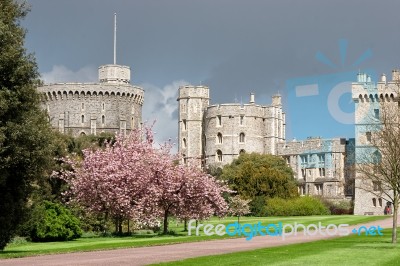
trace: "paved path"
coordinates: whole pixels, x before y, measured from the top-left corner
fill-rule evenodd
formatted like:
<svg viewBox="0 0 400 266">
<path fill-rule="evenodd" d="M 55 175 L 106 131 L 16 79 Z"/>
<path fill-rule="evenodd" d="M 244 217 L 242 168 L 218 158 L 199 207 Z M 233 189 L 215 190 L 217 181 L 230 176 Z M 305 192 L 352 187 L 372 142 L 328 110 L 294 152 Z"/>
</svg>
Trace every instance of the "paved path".
<svg viewBox="0 0 400 266">
<path fill-rule="evenodd" d="M 247 241 L 243 238 L 229 239 L 199 242 L 188 243 L 159 246 L 99 251 L 70 253 L 53 255 L 47 255 L 14 259 L 10 259 L 0 260 L 0 265 L 23 265 L 53 266 L 64 265 L 144 265 L 152 263 L 180 260 L 193 257 L 221 254 L 255 249 L 260 248 L 279 246 L 297 243 L 301 243 L 337 237 L 337 236 L 326 236 L 321 235 L 309 236 L 304 236 L 301 231 L 297 236 L 289 236 L 283 241 L 281 237 L 265 236 L 260 236 L 254 237 L 251 241 Z M 367 226 L 378 225 L 384 228 L 390 228 L 392 225 L 392 217 L 384 220 L 372 222 L 363 225 Z M 362 225 L 355 225 L 348 228 L 357 228 Z"/>
</svg>

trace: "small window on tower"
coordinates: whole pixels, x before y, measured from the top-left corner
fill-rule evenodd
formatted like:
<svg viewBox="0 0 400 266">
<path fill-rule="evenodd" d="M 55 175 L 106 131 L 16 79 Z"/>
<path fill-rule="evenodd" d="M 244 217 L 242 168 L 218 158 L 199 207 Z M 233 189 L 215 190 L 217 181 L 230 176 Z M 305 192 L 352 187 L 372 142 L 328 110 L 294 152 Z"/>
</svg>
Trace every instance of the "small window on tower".
<svg viewBox="0 0 400 266">
<path fill-rule="evenodd" d="M 239 137 L 239 141 L 240 143 L 244 143 L 245 141 L 245 134 L 244 133 L 240 133 Z"/>
<path fill-rule="evenodd" d="M 81 118 L 81 123 L 84 123 L 84 115 L 82 115 Z"/>
<path fill-rule="evenodd" d="M 374 109 L 374 117 L 377 119 L 379 119 L 379 109 Z"/>
<path fill-rule="evenodd" d="M 184 119 L 182 120 L 183 126 L 183 130 L 186 131 L 187 129 L 187 123 L 186 119 Z"/>
<path fill-rule="evenodd" d="M 105 122 L 105 117 L 106 116 L 102 115 L 102 123 L 104 126 Z"/>
<path fill-rule="evenodd" d="M 222 151 L 221 150 L 217 150 L 217 160 L 218 162 L 222 162 Z"/>
<path fill-rule="evenodd" d="M 222 135 L 223 134 L 219 133 L 217 135 L 217 142 L 218 144 L 222 144 Z"/>
<path fill-rule="evenodd" d="M 222 124 L 222 119 L 221 115 L 218 115 L 217 118 L 217 126 L 221 126 Z"/>
<path fill-rule="evenodd" d="M 84 110 L 84 103 L 81 103 L 81 109 Z"/>
<path fill-rule="evenodd" d="M 243 125 L 244 120 L 244 116 L 240 116 L 240 125 Z"/>
<path fill-rule="evenodd" d="M 183 138 L 182 142 L 183 148 L 186 148 L 187 147 L 187 143 L 186 138 Z"/>
<path fill-rule="evenodd" d="M 366 136 L 367 142 L 371 142 L 372 136 L 371 132 L 366 132 Z"/>
</svg>

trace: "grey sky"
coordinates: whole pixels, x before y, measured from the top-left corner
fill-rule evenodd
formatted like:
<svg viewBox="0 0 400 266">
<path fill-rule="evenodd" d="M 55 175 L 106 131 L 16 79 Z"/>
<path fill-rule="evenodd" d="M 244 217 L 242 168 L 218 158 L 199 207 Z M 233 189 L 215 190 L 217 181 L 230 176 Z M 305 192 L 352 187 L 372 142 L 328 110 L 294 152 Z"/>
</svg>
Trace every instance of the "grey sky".
<svg viewBox="0 0 400 266">
<path fill-rule="evenodd" d="M 389 74 L 392 68 L 399 66 L 400 58 L 400 36 L 397 31 L 400 25 L 400 1 L 343 1 L 288 0 L 274 1 L 249 0 L 245 1 L 211 0 L 194 1 L 182 0 L 111 1 L 79 0 L 60 1 L 50 0 L 29 0 L 32 10 L 23 24 L 28 29 L 27 44 L 29 51 L 35 52 L 41 73 L 47 81 L 95 81 L 98 65 L 113 63 L 113 13 L 118 13 L 118 39 L 117 63 L 130 66 L 132 70 L 132 83 L 146 86 L 145 103 L 145 118 L 151 119 L 148 113 L 156 114 L 165 108 L 159 120 L 170 120 L 160 131 L 160 137 L 176 137 L 176 99 L 173 85 L 187 83 L 208 85 L 211 89 L 212 103 L 232 102 L 236 99 L 246 102 L 251 91 L 256 93 L 256 102 L 269 104 L 271 94 L 279 92 L 285 96 L 285 83 L 287 79 L 306 76 L 312 76 L 354 70 L 351 65 L 365 50 L 371 49 L 373 56 L 361 64 L 360 68 L 373 68 L 378 73 L 385 72 Z M 346 63 L 341 67 L 338 43 L 341 38 L 348 41 Z M 333 69 L 316 60 L 315 55 L 319 50 L 340 67 Z M 289 126 L 289 137 L 303 134 Z"/>
</svg>

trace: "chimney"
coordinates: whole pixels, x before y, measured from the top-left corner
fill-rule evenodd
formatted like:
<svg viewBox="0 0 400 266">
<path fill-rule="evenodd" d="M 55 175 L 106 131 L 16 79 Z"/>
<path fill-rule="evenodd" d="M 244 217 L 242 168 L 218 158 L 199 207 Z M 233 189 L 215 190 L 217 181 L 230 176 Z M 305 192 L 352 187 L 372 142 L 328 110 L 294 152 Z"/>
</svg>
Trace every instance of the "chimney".
<svg viewBox="0 0 400 266">
<path fill-rule="evenodd" d="M 254 104 L 255 102 L 255 98 L 254 93 L 250 93 L 250 104 Z"/>
</svg>

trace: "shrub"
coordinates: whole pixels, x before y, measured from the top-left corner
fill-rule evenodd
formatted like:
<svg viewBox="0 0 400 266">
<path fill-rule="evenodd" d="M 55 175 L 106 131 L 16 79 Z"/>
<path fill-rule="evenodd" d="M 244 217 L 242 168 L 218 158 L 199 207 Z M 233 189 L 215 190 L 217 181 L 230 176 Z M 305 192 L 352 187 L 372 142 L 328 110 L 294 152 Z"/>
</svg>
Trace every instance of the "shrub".
<svg viewBox="0 0 400 266">
<path fill-rule="evenodd" d="M 301 197 L 290 199 L 273 198 L 267 200 L 266 209 L 267 215 L 272 216 L 297 216 L 320 215 L 325 215 L 330 214 L 328 209 L 319 199 L 307 196 L 303 196 L 305 197 Z"/>
<path fill-rule="evenodd" d="M 326 199 L 321 198 L 322 203 L 330 210 L 331 214 L 336 215 L 344 215 L 353 214 L 353 206 L 352 202 L 344 200 L 338 201 L 334 201 Z"/>
<path fill-rule="evenodd" d="M 78 238 L 82 235 L 82 231 L 80 227 L 80 221 L 66 208 L 60 204 L 48 201 L 44 201 L 39 205 L 38 205 L 33 209 L 31 218 L 27 225 L 30 237 L 32 241 L 42 242 L 47 241 L 64 241 Z"/>
</svg>

